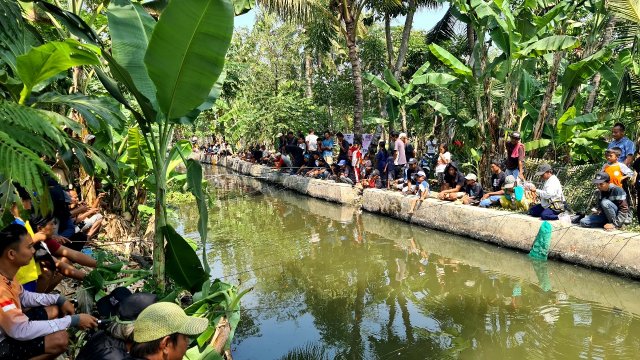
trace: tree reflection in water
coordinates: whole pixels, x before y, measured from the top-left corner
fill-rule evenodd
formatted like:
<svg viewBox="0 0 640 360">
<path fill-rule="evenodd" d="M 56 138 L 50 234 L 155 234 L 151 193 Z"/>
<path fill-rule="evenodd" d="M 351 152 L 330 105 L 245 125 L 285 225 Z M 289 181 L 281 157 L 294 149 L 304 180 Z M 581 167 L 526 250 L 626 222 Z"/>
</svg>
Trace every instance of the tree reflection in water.
<svg viewBox="0 0 640 360">
<path fill-rule="evenodd" d="M 352 359 L 540 358 L 563 359 L 586 358 L 634 358 L 640 348 L 640 325 L 638 321 L 640 288 L 636 283 L 562 264 L 530 262 L 525 255 L 425 229 L 282 191 L 245 177 L 217 176 L 215 202 L 210 215 L 209 261 L 216 276 L 227 276 L 227 281 L 238 282 L 242 288 L 254 285 L 254 291 L 244 298 L 242 318 L 234 342 L 234 359 L 274 359 L 294 354 L 299 358 L 318 345 L 329 358 Z M 197 208 L 193 206 L 179 206 L 173 219 L 189 237 L 196 237 Z"/>
</svg>

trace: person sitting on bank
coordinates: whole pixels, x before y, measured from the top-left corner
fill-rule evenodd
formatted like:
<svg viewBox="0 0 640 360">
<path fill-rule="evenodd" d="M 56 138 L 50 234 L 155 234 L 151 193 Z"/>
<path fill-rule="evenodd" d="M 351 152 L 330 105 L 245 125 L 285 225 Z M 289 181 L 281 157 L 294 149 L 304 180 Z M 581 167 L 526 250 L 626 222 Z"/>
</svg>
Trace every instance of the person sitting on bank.
<svg viewBox="0 0 640 360">
<path fill-rule="evenodd" d="M 504 184 L 502 188 L 503 195 L 501 196 L 499 201 L 502 208 L 505 209 L 516 211 L 528 212 L 529 208 L 529 201 L 525 195 L 525 190 L 523 186 L 517 184 L 516 178 L 512 175 L 510 175 L 505 177 Z"/>
<path fill-rule="evenodd" d="M 491 179 L 491 191 L 484 194 L 479 204 L 480 207 L 488 208 L 489 207 L 500 202 L 500 200 L 504 194 L 503 186 L 504 186 L 506 177 L 507 177 L 505 172 L 503 172 L 500 166 L 499 161 L 494 159 L 492 161 L 490 166 L 492 174 Z"/>
<path fill-rule="evenodd" d="M 399 153 L 395 150 L 389 150 L 389 156 L 386 162 L 384 172 L 387 176 L 387 189 L 391 189 L 395 180 L 396 176 L 397 176 L 396 171 L 395 160 L 396 162 Z"/>
<path fill-rule="evenodd" d="M 382 182 L 382 180 L 380 176 L 380 172 L 376 169 L 371 172 L 367 178 L 362 180 L 361 184 L 363 188 L 380 189 L 383 187 Z"/>
<path fill-rule="evenodd" d="M 71 249 L 63 245 L 64 239 L 54 236 L 54 229 L 53 218 L 49 216 L 42 217 L 37 215 L 32 215 L 30 219 L 30 223 L 34 228 L 35 232 L 33 242 L 43 242 L 46 246 L 52 257 L 55 264 L 55 269 L 49 269 L 50 265 L 42 264 L 41 269 L 44 274 L 47 269 L 52 272 L 56 269 L 63 275 L 78 280 L 82 280 L 86 277 L 87 273 L 70 265 L 74 263 L 93 268 L 97 267 L 97 261 L 84 253 Z"/>
<path fill-rule="evenodd" d="M 462 198 L 463 204 L 478 204 L 480 200 L 484 195 L 484 191 L 481 184 L 477 181 L 477 177 L 474 173 L 469 173 L 465 178 L 466 182 L 463 190 L 465 194 Z"/>
<path fill-rule="evenodd" d="M 461 198 L 465 195 L 463 188 L 466 182 L 465 175 L 461 172 L 459 170 L 455 162 L 450 162 L 446 167 L 444 173 L 443 179 L 443 183 L 441 183 L 441 190 L 438 195 L 438 198 L 442 200 L 454 201 Z"/>
<path fill-rule="evenodd" d="M 633 171 L 625 164 L 618 161 L 623 151 L 618 147 L 613 147 L 606 150 L 605 153 L 606 162 L 601 170 L 602 172 L 606 172 L 610 177 L 610 183 L 616 186 L 621 187 L 624 180 L 633 176 Z"/>
<path fill-rule="evenodd" d="M 134 343 L 131 348 L 130 355 L 135 359 L 154 360 L 158 359 L 169 360 L 182 360 L 190 342 L 189 337 L 198 335 L 205 331 L 209 325 L 209 319 L 187 316 L 182 308 L 175 303 L 159 302 L 149 306 L 140 313 L 134 324 Z"/>
<path fill-rule="evenodd" d="M 17 359 L 53 359 L 66 351 L 69 339 L 66 329 L 70 327 L 76 327 L 83 330 L 97 327 L 97 319 L 87 314 L 76 314 L 73 304 L 66 300 L 64 296 L 55 294 L 40 294 L 26 291 L 14 278 L 19 268 L 29 263 L 34 253 L 32 240 L 25 227 L 17 224 L 11 224 L 0 231 L 0 306 L 2 310 L 0 314 L 0 359 L 6 360 Z M 24 313 L 23 308 L 31 308 Z"/>
<path fill-rule="evenodd" d="M 132 294 L 131 293 L 116 305 L 109 304 L 110 306 L 117 307 L 115 318 L 104 331 L 99 331 L 89 338 L 78 354 L 75 360 L 93 360 L 97 359 L 110 360 L 118 360 L 127 359 L 134 340 L 133 336 L 135 331 L 134 322 L 143 310 L 157 301 L 157 296 L 153 294 L 144 292 L 141 292 Z"/>
<path fill-rule="evenodd" d="M 417 178 L 416 180 L 417 188 L 417 194 L 416 192 L 417 197 L 411 201 L 411 205 L 410 209 L 408 213 L 409 215 L 413 214 L 416 206 L 419 202 L 421 203 L 429 196 L 430 190 L 428 182 L 426 180 L 426 174 L 424 171 L 420 171 L 416 174 Z"/>
<path fill-rule="evenodd" d="M 535 217 L 539 217 L 543 220 L 558 220 L 558 215 L 565 210 L 565 199 L 563 193 L 562 186 L 558 178 L 553 173 L 552 167 L 548 164 L 544 163 L 539 166 L 535 175 L 540 177 L 544 180 L 543 189 L 537 189 L 532 183 L 530 186 L 530 190 L 535 192 L 540 200 L 540 204 L 535 205 L 529 210 L 529 214 Z"/>
<path fill-rule="evenodd" d="M 580 220 L 580 225 L 584 227 L 593 228 L 602 227 L 607 230 L 619 229 L 626 225 L 630 224 L 632 220 L 632 216 L 629 207 L 625 191 L 620 187 L 613 184 L 608 173 L 604 172 L 599 172 L 592 182 L 597 186 L 596 196 L 595 196 L 598 206 L 594 213 Z"/>
<path fill-rule="evenodd" d="M 352 185 L 356 184 L 355 183 L 355 176 L 352 169 L 348 166 L 347 162 L 348 161 L 343 159 L 338 161 L 338 169 L 339 173 L 337 175 L 336 182 L 345 183 Z"/>
<path fill-rule="evenodd" d="M 74 190 L 69 190 L 68 193 L 70 197 L 70 211 L 78 230 L 85 233 L 88 239 L 90 239 L 97 235 L 100 230 L 103 218 L 102 214 L 100 212 L 100 203 L 106 194 L 107 193 L 99 193 L 91 207 L 89 206 L 79 200 L 78 192 Z"/>
</svg>

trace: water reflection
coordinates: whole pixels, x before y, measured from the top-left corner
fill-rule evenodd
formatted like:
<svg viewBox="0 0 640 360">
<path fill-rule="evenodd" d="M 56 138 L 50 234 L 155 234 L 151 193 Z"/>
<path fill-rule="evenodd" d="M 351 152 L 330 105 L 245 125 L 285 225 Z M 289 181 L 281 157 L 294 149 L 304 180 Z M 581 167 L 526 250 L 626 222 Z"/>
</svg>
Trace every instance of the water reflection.
<svg viewBox="0 0 640 360">
<path fill-rule="evenodd" d="M 244 298 L 242 320 L 234 342 L 234 359 L 278 359 L 295 349 L 305 349 L 310 344 L 319 345 L 333 359 L 435 359 L 458 358 L 468 359 L 537 358 L 560 359 L 634 358 L 640 349 L 640 325 L 638 321 L 640 288 L 637 283 L 563 264 L 532 262 L 524 255 L 458 237 L 410 226 L 401 222 L 293 194 L 244 177 L 215 175 L 212 181 L 220 190 L 210 215 L 210 244 L 209 259 L 214 275 L 256 289 Z M 195 205 L 178 208 L 175 219 L 189 237 L 197 237 Z"/>
</svg>

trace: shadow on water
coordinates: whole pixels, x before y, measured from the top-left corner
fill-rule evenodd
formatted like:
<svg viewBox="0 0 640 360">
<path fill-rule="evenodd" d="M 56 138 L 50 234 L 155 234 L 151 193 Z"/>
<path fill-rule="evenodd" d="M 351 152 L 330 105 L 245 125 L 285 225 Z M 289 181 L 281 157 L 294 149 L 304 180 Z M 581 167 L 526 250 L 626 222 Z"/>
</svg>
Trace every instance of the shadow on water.
<svg viewBox="0 0 640 360">
<path fill-rule="evenodd" d="M 455 236 L 429 230 L 354 209 L 300 196 L 246 177 L 225 174 L 219 169 L 209 167 L 211 182 L 218 192 L 210 214 L 209 260 L 214 275 L 255 289 L 243 299 L 242 319 L 233 345 L 235 359 L 335 359 L 494 359 L 529 358 L 562 359 L 589 358 L 634 358 L 640 348 L 640 301 L 640 287 L 638 283 L 565 264 L 532 262 L 523 254 Z M 197 211 L 194 205 L 179 207 L 175 220 L 189 237 L 197 238 Z"/>
</svg>

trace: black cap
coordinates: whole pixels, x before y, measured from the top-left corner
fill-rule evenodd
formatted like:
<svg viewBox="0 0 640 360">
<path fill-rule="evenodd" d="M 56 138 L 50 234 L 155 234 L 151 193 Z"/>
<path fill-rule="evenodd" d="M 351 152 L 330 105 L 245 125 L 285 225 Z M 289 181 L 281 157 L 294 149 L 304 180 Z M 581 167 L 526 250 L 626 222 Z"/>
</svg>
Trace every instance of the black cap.
<svg viewBox="0 0 640 360">
<path fill-rule="evenodd" d="M 124 321 L 131 321 L 135 320 L 142 311 L 148 306 L 157 302 L 157 295 L 145 292 L 138 292 L 140 293 L 135 293 L 125 299 L 121 302 L 117 313 L 119 320 Z"/>
<path fill-rule="evenodd" d="M 100 315 L 105 318 L 111 317 L 116 315 L 118 311 L 120 303 L 132 295 L 131 291 L 125 287 L 117 287 L 108 295 L 103 297 L 96 302 L 97 309 Z"/>
<path fill-rule="evenodd" d="M 545 163 L 539 165 L 535 174 L 536 176 L 540 176 L 547 172 L 552 170 L 552 168 L 549 164 Z"/>
<path fill-rule="evenodd" d="M 595 184 L 597 184 L 605 182 L 610 182 L 610 175 L 605 172 L 598 172 L 595 176 L 595 178 L 591 181 Z"/>
<path fill-rule="evenodd" d="M 44 215 L 40 215 L 32 214 L 30 217 L 29 222 L 31 226 L 33 226 L 36 231 L 38 227 L 46 226 L 49 222 L 53 220 L 53 216 L 50 214 Z"/>
</svg>

